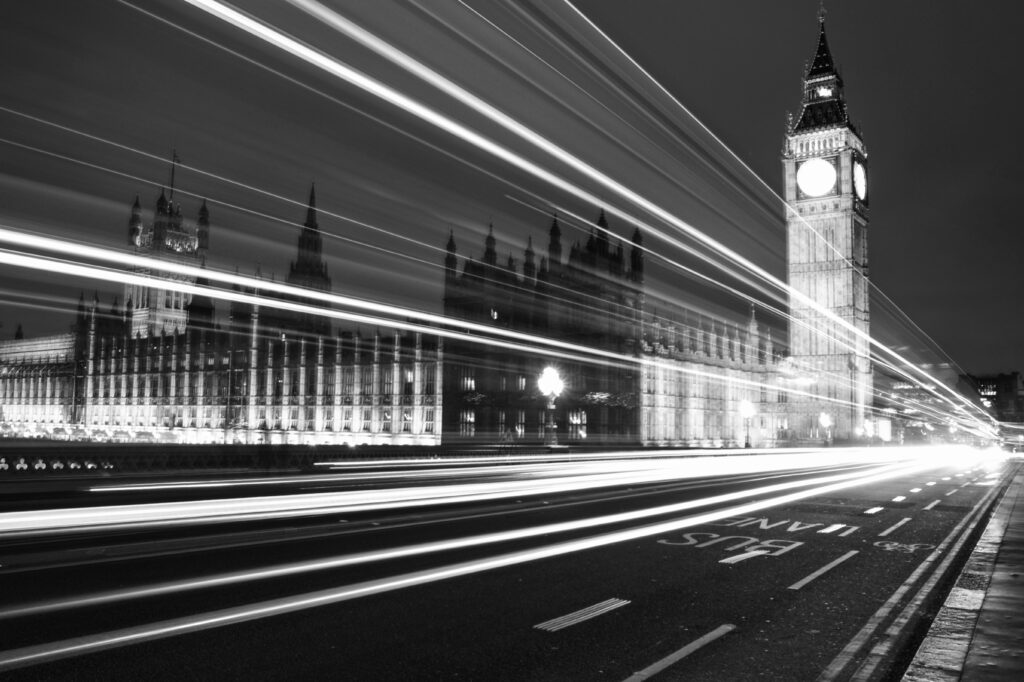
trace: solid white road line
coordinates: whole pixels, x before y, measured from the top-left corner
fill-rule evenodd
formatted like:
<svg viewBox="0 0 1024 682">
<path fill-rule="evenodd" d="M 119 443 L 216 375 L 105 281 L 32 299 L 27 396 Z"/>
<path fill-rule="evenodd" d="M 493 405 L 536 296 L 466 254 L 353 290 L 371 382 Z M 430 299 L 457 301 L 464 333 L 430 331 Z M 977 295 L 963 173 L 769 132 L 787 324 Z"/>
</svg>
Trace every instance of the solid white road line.
<svg viewBox="0 0 1024 682">
<path fill-rule="evenodd" d="M 605 601 L 548 621 L 532 626 L 536 629 L 554 632 L 590 619 L 602 614 L 629 604 L 629 600 L 612 598 Z"/>
<path fill-rule="evenodd" d="M 930 510 L 932 509 L 939 504 L 941 500 L 937 499 L 932 502 L 924 507 L 923 509 L 926 510 Z"/>
<path fill-rule="evenodd" d="M 900 521 L 896 523 L 892 526 L 878 534 L 879 537 L 883 537 L 888 535 L 906 523 L 911 520 L 911 517 L 905 517 Z"/>
<path fill-rule="evenodd" d="M 885 507 L 875 507 L 868 509 L 863 512 L 865 514 L 875 514 L 885 509 L 883 508 Z"/>
<path fill-rule="evenodd" d="M 625 682 L 639 682 L 645 680 L 667 668 L 702 647 L 735 629 L 736 625 L 724 624 L 687 645 L 670 655 L 660 660 L 648 667 L 630 676 Z"/>
<path fill-rule="evenodd" d="M 859 553 L 856 549 L 845 554 L 814 572 L 787 588 L 791 590 L 798 590 L 812 581 L 853 556 Z"/>
<path fill-rule="evenodd" d="M 720 563 L 727 564 L 731 564 L 739 562 L 743 560 L 770 553 L 770 550 L 753 550 L 742 554 L 729 557 L 718 562 Z"/>
</svg>

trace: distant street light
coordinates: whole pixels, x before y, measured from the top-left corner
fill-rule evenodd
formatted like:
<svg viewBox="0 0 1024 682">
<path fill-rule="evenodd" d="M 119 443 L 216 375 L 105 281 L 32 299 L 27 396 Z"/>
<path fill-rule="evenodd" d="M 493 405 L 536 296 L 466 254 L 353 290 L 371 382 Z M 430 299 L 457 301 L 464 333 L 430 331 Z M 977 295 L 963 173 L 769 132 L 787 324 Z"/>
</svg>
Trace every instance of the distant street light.
<svg viewBox="0 0 1024 682">
<path fill-rule="evenodd" d="M 822 411 L 819 416 L 819 424 L 826 432 L 826 437 L 825 442 L 827 446 L 831 443 L 831 433 L 832 419 L 830 415 Z"/>
<path fill-rule="evenodd" d="M 538 387 L 543 395 L 547 396 L 548 400 L 547 409 L 547 419 L 546 430 L 547 434 L 546 443 L 549 445 L 557 445 L 557 438 L 554 419 L 555 401 L 564 389 L 564 382 L 554 367 L 548 366 L 542 372 L 538 380 Z"/>
<path fill-rule="evenodd" d="M 755 413 L 755 408 L 751 401 L 745 399 L 740 401 L 739 407 L 740 415 L 744 419 L 746 430 L 745 443 L 744 448 L 751 448 L 750 430 L 750 421 Z"/>
</svg>

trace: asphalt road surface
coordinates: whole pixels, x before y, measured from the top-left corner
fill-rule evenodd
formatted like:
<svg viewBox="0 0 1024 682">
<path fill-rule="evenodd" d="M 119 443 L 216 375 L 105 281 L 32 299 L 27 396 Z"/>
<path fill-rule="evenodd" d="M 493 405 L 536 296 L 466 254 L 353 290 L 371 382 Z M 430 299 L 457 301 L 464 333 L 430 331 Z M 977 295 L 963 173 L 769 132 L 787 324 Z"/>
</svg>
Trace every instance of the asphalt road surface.
<svg viewBox="0 0 1024 682">
<path fill-rule="evenodd" d="M 35 512 L 26 496 L 0 516 L 0 578 L 5 589 L 0 618 L 0 670 L 12 679 L 642 680 L 760 680 L 883 679 L 895 675 L 944 590 L 943 577 L 1017 464 L 988 458 L 975 451 L 902 451 L 890 449 L 745 457 L 506 461 L 347 466 L 313 475 L 280 478 L 69 481 L 43 495 Z"/>
</svg>

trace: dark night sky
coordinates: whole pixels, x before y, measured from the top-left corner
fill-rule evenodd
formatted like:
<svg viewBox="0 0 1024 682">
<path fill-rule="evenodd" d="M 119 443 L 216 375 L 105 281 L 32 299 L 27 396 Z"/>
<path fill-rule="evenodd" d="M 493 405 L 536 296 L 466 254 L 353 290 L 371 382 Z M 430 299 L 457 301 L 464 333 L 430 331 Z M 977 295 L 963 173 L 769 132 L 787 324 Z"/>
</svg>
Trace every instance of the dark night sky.
<svg viewBox="0 0 1024 682">
<path fill-rule="evenodd" d="M 525 177 L 382 103 L 175 2 L 142 3 L 149 11 L 334 97 L 319 96 L 119 2 L 50 2 L 0 8 L 0 223 L 122 248 L 131 200 L 138 193 L 150 208 L 166 179 L 172 146 L 186 165 L 271 193 L 274 197 L 180 168 L 177 183 L 185 215 L 193 218 L 201 196 L 210 198 L 214 227 L 210 266 L 251 273 L 256 264 L 280 278 L 287 271 L 310 182 L 317 181 L 319 207 L 358 222 L 322 215 L 330 274 L 337 290 L 436 311 L 443 243 L 453 228 L 462 254 L 479 255 L 488 220 L 495 222 L 503 261 L 511 244 L 518 259 L 529 234 L 537 247 L 546 242 L 547 218 L 518 202 L 532 192 L 592 216 L 595 210 L 530 184 Z M 1017 264 L 1024 242 L 1009 199 L 1024 182 L 1014 133 L 1022 94 L 1016 45 L 1024 8 L 1008 0 L 969 3 L 866 0 L 828 3 L 829 41 L 845 80 L 848 109 L 869 147 L 871 174 L 870 277 L 967 372 L 1023 370 L 1024 324 L 1016 298 L 1024 283 Z M 786 112 L 798 109 L 803 66 L 817 43 L 817 0 L 695 2 L 580 0 L 578 6 L 776 191 L 781 191 L 780 149 Z M 685 154 L 651 148 L 646 158 L 712 201 L 711 208 L 675 200 L 669 184 L 630 166 L 628 153 L 597 139 L 530 93 L 566 87 L 451 8 L 444 9 L 449 26 L 427 19 L 423 10 L 355 2 L 343 12 L 549 135 L 640 182 L 646 192 L 779 274 L 784 245 L 780 210 L 770 219 L 726 192 L 709 194 L 699 178 L 690 178 Z M 117 290 L 92 282 L 64 282 L 46 274 L 9 271 L 0 275 L 0 334 L 8 338 L 20 320 L 29 336 L 61 330 L 68 319 L 25 306 L 34 302 L 48 307 L 77 298 L 79 289 Z M 245 6 L 310 42 L 328 41 L 345 61 L 447 111 L 447 104 L 395 68 L 336 38 L 296 10 L 268 1 Z M 490 46 L 517 76 L 504 74 L 488 60 L 467 58 L 466 37 Z M 121 149 L 28 119 L 27 115 L 116 142 Z M 906 329 L 884 329 L 893 342 L 916 346 Z M 511 11 L 470 2 L 499 23 Z M 557 67 L 585 82 L 585 67 L 568 61 Z M 716 215 L 726 224 L 747 223 L 733 233 L 714 229 Z M 594 121 L 606 115 L 579 99 Z M 748 174 L 749 195 L 764 194 Z"/>
</svg>

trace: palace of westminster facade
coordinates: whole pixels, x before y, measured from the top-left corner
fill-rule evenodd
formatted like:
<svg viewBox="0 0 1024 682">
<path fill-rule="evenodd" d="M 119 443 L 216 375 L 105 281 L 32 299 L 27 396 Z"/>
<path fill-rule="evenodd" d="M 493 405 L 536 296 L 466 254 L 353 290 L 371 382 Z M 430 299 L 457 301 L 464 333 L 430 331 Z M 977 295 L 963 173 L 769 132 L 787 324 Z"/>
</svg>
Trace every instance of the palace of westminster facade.
<svg viewBox="0 0 1024 682">
<path fill-rule="evenodd" d="M 562 222 L 554 216 L 541 257 L 529 242 L 520 270 L 512 257 L 499 264 L 493 226 L 485 240 L 482 259 L 459 260 L 454 234 L 449 237 L 444 265 L 445 334 L 335 332 L 326 317 L 233 301 L 219 325 L 211 297 L 160 286 L 167 276 L 202 288 L 205 280 L 136 268 L 136 274 L 153 276 L 153 286 L 125 285 L 123 308 L 82 300 L 69 334 L 0 342 L 0 424 L 9 433 L 140 441 L 411 445 L 545 441 L 549 404 L 536 385 L 542 368 L 553 363 L 566 382 L 555 403 L 553 419 L 559 443 L 695 447 L 766 446 L 819 438 L 849 439 L 860 435 L 872 397 L 868 345 L 807 304 L 807 297 L 864 332 L 868 332 L 866 151 L 847 115 L 842 80 L 832 61 L 822 21 L 815 56 L 805 75 L 801 113 L 789 124 L 783 157 L 789 277 L 791 287 L 788 356 L 751 309 L 728 319 L 698 312 L 677 301 L 647 300 L 643 235 L 636 229 L 626 247 L 600 212 L 587 241 L 562 248 Z M 210 215 L 204 200 L 195 222 L 185 221 L 172 197 L 161 192 L 151 221 L 145 221 L 138 197 L 131 211 L 127 238 L 137 254 L 176 264 L 202 266 L 210 245 Z M 286 283 L 318 292 L 330 291 L 313 190 Z M 595 349 L 613 360 L 588 361 L 578 352 L 559 357 L 482 342 L 481 326 Z M 785 383 L 793 368 L 815 380 L 792 396 Z M 462 322 L 473 324 L 472 336 L 457 334 Z"/>
</svg>

